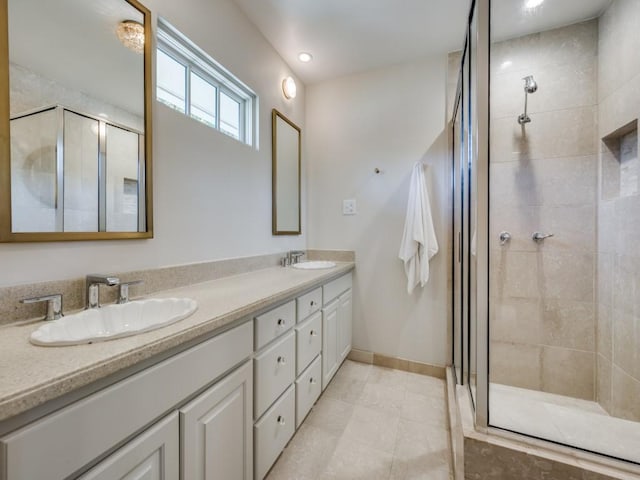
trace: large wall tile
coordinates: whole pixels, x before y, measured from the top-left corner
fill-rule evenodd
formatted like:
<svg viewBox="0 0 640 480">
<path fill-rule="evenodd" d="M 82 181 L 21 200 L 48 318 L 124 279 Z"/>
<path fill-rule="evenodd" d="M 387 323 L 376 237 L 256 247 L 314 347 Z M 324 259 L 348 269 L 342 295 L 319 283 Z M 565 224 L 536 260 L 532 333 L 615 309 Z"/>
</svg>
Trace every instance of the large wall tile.
<svg viewBox="0 0 640 480">
<path fill-rule="evenodd" d="M 490 382 L 537 390 L 541 390 L 542 347 L 536 346 L 518 344 L 492 341 L 490 345 Z"/>
<path fill-rule="evenodd" d="M 543 301 L 542 308 L 542 319 L 540 336 L 542 344 L 553 346 L 588 351 L 595 351 L 595 315 L 593 302 L 579 302 L 567 300 L 552 300 L 548 299 Z"/>
<path fill-rule="evenodd" d="M 490 305 L 490 334 L 492 339 L 497 341 L 518 343 L 525 344 L 537 344 L 541 343 L 541 327 L 540 323 L 541 317 L 541 306 L 539 300 L 523 299 L 495 299 Z"/>
<path fill-rule="evenodd" d="M 551 347 L 542 347 L 542 391 L 589 400 L 593 400 L 595 392 L 594 385 L 595 353 Z"/>
<path fill-rule="evenodd" d="M 640 401 L 637 400 L 640 398 L 640 382 L 628 375 L 622 370 L 614 365 L 612 379 L 612 415 L 619 417 L 640 422 Z"/>
<path fill-rule="evenodd" d="M 587 253 L 554 253 L 545 251 L 542 255 L 542 265 L 538 273 L 540 277 L 539 282 L 543 287 L 544 297 L 549 298 L 590 302 L 594 302 L 594 255 Z"/>
<path fill-rule="evenodd" d="M 612 410 L 612 393 L 611 389 L 612 373 L 612 363 L 601 355 L 597 355 L 596 394 L 596 401 L 610 414 Z"/>
<path fill-rule="evenodd" d="M 613 361 L 616 366 L 623 370 L 629 375 L 640 381 L 640 318 L 636 315 L 625 313 L 618 310 L 614 310 L 613 317 L 613 343 L 614 347 L 613 356 Z"/>
</svg>

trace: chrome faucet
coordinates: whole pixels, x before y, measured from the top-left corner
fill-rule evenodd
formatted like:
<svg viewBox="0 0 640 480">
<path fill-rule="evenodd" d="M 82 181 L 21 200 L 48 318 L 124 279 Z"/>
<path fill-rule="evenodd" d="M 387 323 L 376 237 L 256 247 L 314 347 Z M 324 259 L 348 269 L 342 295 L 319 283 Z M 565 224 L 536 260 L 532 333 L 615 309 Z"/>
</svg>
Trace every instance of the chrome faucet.
<svg viewBox="0 0 640 480">
<path fill-rule="evenodd" d="M 301 251 L 291 250 L 287 252 L 286 256 L 281 259 L 281 264 L 286 267 L 287 266 L 298 263 L 300 258 L 301 257 L 305 255 L 305 251 Z"/>
<path fill-rule="evenodd" d="M 53 294 L 43 295 L 35 297 L 23 299 L 19 301 L 24 304 L 29 304 L 41 302 L 47 302 L 47 313 L 43 319 L 48 321 L 60 319 L 64 315 L 62 309 L 63 298 L 62 294 Z"/>
<path fill-rule="evenodd" d="M 116 286 L 120 284 L 119 278 L 113 276 L 97 274 L 91 274 L 86 276 L 86 309 L 100 308 L 99 295 L 99 285 Z"/>
</svg>

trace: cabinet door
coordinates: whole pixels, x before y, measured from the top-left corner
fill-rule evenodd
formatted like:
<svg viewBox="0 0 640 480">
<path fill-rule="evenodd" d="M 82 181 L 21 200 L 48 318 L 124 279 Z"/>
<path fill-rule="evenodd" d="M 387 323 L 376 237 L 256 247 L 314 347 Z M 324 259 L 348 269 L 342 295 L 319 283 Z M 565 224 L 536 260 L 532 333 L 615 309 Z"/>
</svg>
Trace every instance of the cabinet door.
<svg viewBox="0 0 640 480">
<path fill-rule="evenodd" d="M 252 397 L 252 362 L 247 362 L 240 368 L 217 383 L 180 410 L 181 454 L 181 480 L 251 480 L 253 470 Z"/>
<path fill-rule="evenodd" d="M 322 356 L 322 389 L 324 390 L 337 370 L 338 366 L 338 347 L 337 343 L 338 323 L 337 313 L 339 301 L 337 299 L 323 309 L 322 322 L 323 330 L 322 341 L 323 345 Z"/>
<path fill-rule="evenodd" d="M 83 480 L 175 480 L 179 473 L 179 429 L 178 414 L 174 412 L 131 441 L 78 479 Z"/>
<path fill-rule="evenodd" d="M 351 349 L 352 343 L 352 291 L 349 289 L 339 297 L 338 316 L 338 351 L 339 363 L 345 360 Z"/>
</svg>

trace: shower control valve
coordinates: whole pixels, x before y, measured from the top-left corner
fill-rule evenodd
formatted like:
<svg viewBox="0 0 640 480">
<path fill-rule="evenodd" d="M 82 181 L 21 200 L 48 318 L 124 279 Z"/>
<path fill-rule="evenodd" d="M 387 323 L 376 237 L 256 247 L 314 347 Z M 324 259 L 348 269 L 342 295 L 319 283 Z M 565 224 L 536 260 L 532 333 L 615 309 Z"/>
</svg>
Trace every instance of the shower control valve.
<svg viewBox="0 0 640 480">
<path fill-rule="evenodd" d="M 539 243 L 543 241 L 545 239 L 551 237 L 555 236 L 554 235 L 553 233 L 545 234 L 543 234 L 539 232 L 535 232 L 534 234 L 533 232 L 532 238 L 535 242 Z"/>
<path fill-rule="evenodd" d="M 500 245 L 504 245 L 511 240 L 511 235 L 509 232 L 505 231 L 504 231 L 499 234 Z"/>
</svg>

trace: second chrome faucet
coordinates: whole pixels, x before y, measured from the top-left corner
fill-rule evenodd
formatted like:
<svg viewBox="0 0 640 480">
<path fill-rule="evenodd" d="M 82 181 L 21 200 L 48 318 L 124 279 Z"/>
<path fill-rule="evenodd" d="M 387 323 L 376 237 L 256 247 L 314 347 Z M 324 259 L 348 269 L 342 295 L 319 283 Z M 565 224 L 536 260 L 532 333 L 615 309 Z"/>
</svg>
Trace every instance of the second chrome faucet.
<svg viewBox="0 0 640 480">
<path fill-rule="evenodd" d="M 86 276 L 86 304 L 85 308 L 90 309 L 100 307 L 99 294 L 99 285 L 116 286 L 120 284 L 120 280 L 118 277 L 98 274 L 91 274 Z"/>
</svg>

